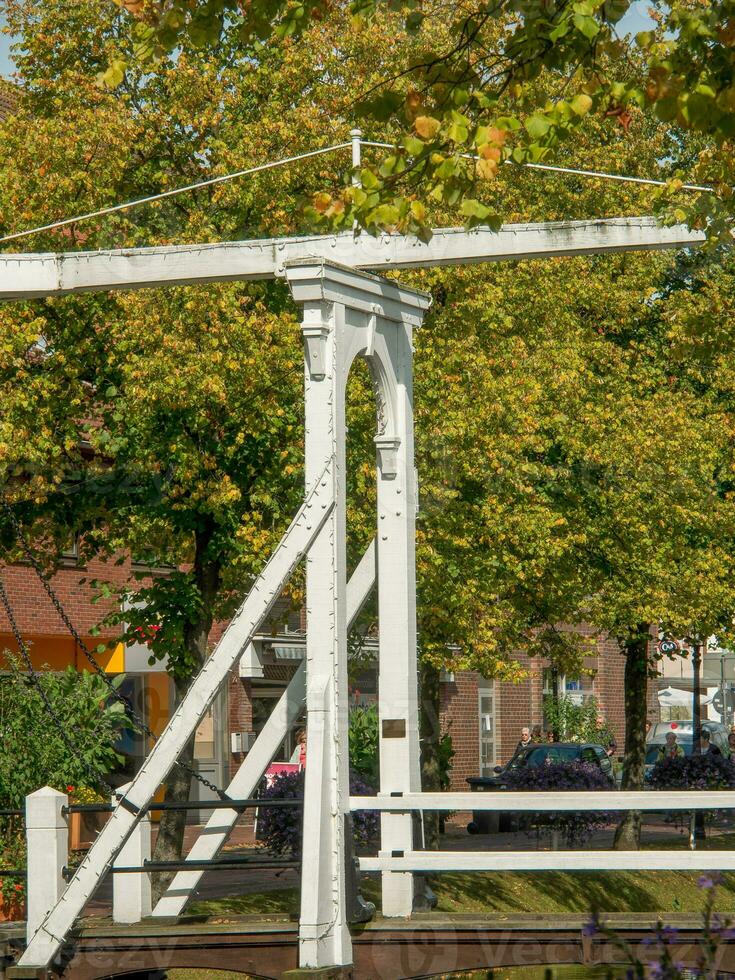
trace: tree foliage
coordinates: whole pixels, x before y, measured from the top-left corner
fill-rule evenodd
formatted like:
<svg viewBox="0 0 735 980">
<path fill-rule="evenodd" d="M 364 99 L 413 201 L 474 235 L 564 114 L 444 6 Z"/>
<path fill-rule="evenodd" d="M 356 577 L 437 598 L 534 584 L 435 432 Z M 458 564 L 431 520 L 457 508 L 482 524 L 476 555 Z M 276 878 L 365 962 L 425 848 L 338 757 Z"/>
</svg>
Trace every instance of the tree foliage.
<svg viewBox="0 0 735 980">
<path fill-rule="evenodd" d="M 734 0 L 713 0 L 699 5 L 686 0 L 664 0 L 656 5 L 654 27 L 634 38 L 621 37 L 617 26 L 630 6 L 629 0 L 560 0 L 538 3 L 476 0 L 450 8 L 436 0 L 353 0 L 348 6 L 354 28 L 369 34 L 382 30 L 387 19 L 413 38 L 412 52 L 400 67 L 386 58 L 377 82 L 363 85 L 359 100 L 361 111 L 372 123 L 394 122 L 398 130 L 396 150 L 362 171 L 362 188 L 346 184 L 341 193 L 323 189 L 314 199 L 312 216 L 346 228 L 355 220 L 373 232 L 384 228 L 428 234 L 426 200 L 436 199 L 455 208 L 469 225 L 501 220 L 490 190 L 502 162 L 535 163 L 556 157 L 560 146 L 591 118 L 614 118 L 626 132 L 634 116 L 645 111 L 697 141 L 643 176 L 658 176 L 667 182 L 659 201 L 668 217 L 706 228 L 713 239 L 729 240 L 732 215 L 732 140 L 735 135 L 735 81 L 732 52 L 735 35 Z M 163 59 L 183 43 L 218 51 L 223 59 L 234 55 L 256 65 L 269 47 L 291 43 L 312 24 L 334 15 L 332 0 L 218 0 L 115 0 L 135 21 L 133 44 L 117 46 L 108 68 L 100 74 L 101 85 L 120 85 L 131 59 Z M 694 194 L 681 194 L 682 177 L 707 185 Z"/>
<path fill-rule="evenodd" d="M 578 672 L 590 645 L 559 625 L 588 622 L 625 643 L 653 622 L 672 635 L 722 633 L 733 620 L 733 579 L 731 270 L 712 263 L 662 254 L 624 254 L 406 272 L 402 279 L 433 292 L 434 307 L 416 339 L 415 398 L 417 462 L 421 481 L 417 547 L 421 654 L 435 665 L 518 678 L 517 649 L 552 657 L 566 672 Z M 74 297 L 0 308 L 0 465 L 16 511 L 53 562 L 70 527 L 82 533 L 82 557 L 132 555 L 179 569 L 165 578 L 131 581 L 125 589 L 131 629 L 146 632 L 154 658 L 166 656 L 181 691 L 205 656 L 210 623 L 231 611 L 285 527 L 302 493 L 301 355 L 295 313 L 282 285 L 238 283 Z M 175 58 L 163 55 L 153 68 L 134 59 L 138 22 L 126 14 L 107 21 L 93 0 L 11 0 L 9 23 L 20 39 L 16 60 L 23 85 L 17 111 L 2 127 L 0 146 L 0 225 L 8 231 L 235 170 L 344 137 L 358 99 L 391 72 L 406 107 L 413 98 L 408 69 L 427 47 L 447 41 L 451 26 L 429 17 L 409 32 L 398 11 L 377 8 L 368 32 L 337 4 L 320 20 L 305 20 L 299 38 L 259 45 L 256 59 L 243 56 L 238 37 L 225 31 L 214 46 L 177 33 Z M 217 240 L 305 230 L 304 203 L 343 177 L 339 159 L 318 158 L 243 182 L 220 185 L 148 207 L 35 237 L 33 247 L 51 250 Z M 493 180 L 483 179 L 485 205 L 517 221 L 641 213 L 650 199 L 642 188 L 498 166 Z M 556 152 L 569 165 L 648 172 L 698 150 L 698 138 L 634 108 L 629 123 L 596 108 Z M 351 374 L 348 404 L 350 468 L 349 544 L 352 563 L 374 534 L 374 403 L 368 373 L 357 369 Z M 484 125 L 475 100 L 447 111 L 473 115 L 471 125 L 420 137 L 428 168 L 432 139 L 451 143 L 451 167 Z M 464 196 L 460 178 L 447 170 L 441 194 L 427 197 L 425 221 L 447 225 Z M 553 95 L 554 64 L 530 75 L 523 94 L 502 93 L 525 121 L 524 99 Z M 119 87 L 99 87 L 97 76 L 118 49 L 131 55 Z M 484 40 L 503 60 L 506 27 L 503 18 L 488 23 Z M 407 119 L 398 108 L 374 134 L 401 140 Z M 378 155 L 365 164 L 388 186 Z M 486 133 L 506 153 L 514 141 Z M 9 530 L 3 527 L 5 554 L 13 558 Z M 507 133 L 531 135 L 525 123 Z M 634 81 L 638 63 L 624 69 Z"/>
<path fill-rule="evenodd" d="M 0 737 L 2 741 L 0 756 L 0 808 L 25 808 L 25 796 L 47 784 L 65 793 L 69 787 L 90 786 L 90 770 L 104 775 L 116 769 L 123 760 L 115 745 L 129 725 L 124 706 L 116 701 L 109 702 L 109 690 L 99 677 L 86 671 L 77 672 L 71 665 L 62 673 L 42 672 L 39 679 L 54 711 L 78 749 L 78 755 L 72 754 L 37 691 L 12 656 L 5 653 L 10 670 L 0 680 Z M 119 687 L 121 676 L 112 681 Z"/>
</svg>

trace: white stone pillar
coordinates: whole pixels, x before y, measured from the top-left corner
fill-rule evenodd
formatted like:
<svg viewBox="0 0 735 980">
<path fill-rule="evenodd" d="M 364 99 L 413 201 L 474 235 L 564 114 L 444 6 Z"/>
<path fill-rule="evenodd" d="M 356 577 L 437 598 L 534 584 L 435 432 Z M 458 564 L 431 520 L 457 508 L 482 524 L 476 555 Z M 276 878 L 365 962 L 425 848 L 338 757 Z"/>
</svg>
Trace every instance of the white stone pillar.
<svg viewBox="0 0 735 980">
<path fill-rule="evenodd" d="M 391 413 L 382 420 L 379 413 L 379 430 L 375 439 L 378 465 L 377 522 L 379 652 L 379 694 L 380 793 L 417 792 L 421 789 L 419 749 L 419 715 L 417 681 L 415 546 L 416 491 L 414 463 L 412 385 L 412 332 L 410 322 L 386 324 L 382 329 L 392 334 L 392 342 L 387 344 L 393 355 L 394 385 Z M 385 916 L 407 916 L 412 913 L 414 882 L 412 873 L 382 872 L 382 911 Z M 381 817 L 381 853 L 413 850 L 413 820 L 411 814 L 383 813 Z"/>
<path fill-rule="evenodd" d="M 47 786 L 27 796 L 25 802 L 27 854 L 27 939 L 28 943 L 49 911 L 57 904 L 67 886 L 62 875 L 68 859 L 68 824 L 64 810 L 68 805 L 68 796 Z"/>
<path fill-rule="evenodd" d="M 151 915 L 152 905 L 150 872 L 112 874 L 113 894 L 113 903 L 112 914 L 113 922 L 124 924 L 136 923 Z M 151 826 L 149 813 L 145 812 L 140 818 L 113 863 L 113 867 L 142 867 L 145 861 L 151 858 Z M 117 804 L 120 796 L 125 795 L 129 788 L 129 784 L 121 787 L 112 798 L 113 805 Z"/>
</svg>

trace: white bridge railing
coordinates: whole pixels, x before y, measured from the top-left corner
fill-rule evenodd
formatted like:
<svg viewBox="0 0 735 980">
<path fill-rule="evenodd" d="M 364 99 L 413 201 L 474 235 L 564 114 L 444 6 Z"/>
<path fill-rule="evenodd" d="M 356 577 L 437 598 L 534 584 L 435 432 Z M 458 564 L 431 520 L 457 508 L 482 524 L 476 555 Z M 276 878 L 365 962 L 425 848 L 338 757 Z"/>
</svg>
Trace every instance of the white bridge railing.
<svg viewBox="0 0 735 980">
<path fill-rule="evenodd" d="M 382 852 L 374 857 L 360 857 L 360 870 L 390 872 L 494 871 L 675 870 L 735 870 L 735 850 L 707 850 L 645 849 L 635 851 L 581 850 L 508 851 L 429 851 L 417 850 Z M 552 791 L 532 792 L 499 791 L 495 792 L 467 792 L 413 793 L 400 796 L 354 796 L 349 799 L 352 812 L 368 810 L 399 813 L 415 811 L 456 811 L 460 810 L 530 812 L 588 811 L 595 812 L 634 810 L 654 812 L 735 809 L 735 791 Z"/>
</svg>

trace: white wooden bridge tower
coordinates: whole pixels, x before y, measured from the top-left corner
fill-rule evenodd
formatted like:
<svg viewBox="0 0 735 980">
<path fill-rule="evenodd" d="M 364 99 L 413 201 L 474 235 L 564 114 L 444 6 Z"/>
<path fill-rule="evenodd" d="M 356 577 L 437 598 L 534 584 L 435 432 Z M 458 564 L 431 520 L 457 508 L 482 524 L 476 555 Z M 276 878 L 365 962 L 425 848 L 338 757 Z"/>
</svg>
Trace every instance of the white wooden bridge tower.
<svg viewBox="0 0 735 980">
<path fill-rule="evenodd" d="M 304 503 L 218 644 L 68 885 L 50 875 L 46 914 L 37 901 L 21 968 L 42 970 L 55 959 L 77 917 L 134 834 L 138 851 L 146 808 L 298 564 L 306 558 L 307 656 L 227 790 L 232 800 L 250 797 L 287 731 L 307 702 L 307 740 L 299 959 L 303 969 L 348 968 L 352 960 L 346 893 L 346 824 L 350 811 L 368 806 L 381 810 L 381 847 L 378 857 L 361 859 L 361 868 L 382 872 L 382 912 L 388 916 L 409 916 L 413 907 L 414 871 L 547 866 L 561 855 L 426 853 L 414 847 L 411 809 L 463 809 L 474 805 L 468 794 L 421 794 L 419 770 L 414 532 L 416 493 L 413 459 L 412 334 L 429 306 L 429 296 L 358 269 L 386 269 L 698 245 L 703 235 L 681 227 L 659 228 L 650 217 L 605 220 L 504 226 L 501 231 L 438 229 L 429 244 L 396 236 L 342 235 L 58 255 L 0 255 L 0 300 L 22 299 L 81 291 L 151 287 L 181 283 L 285 277 L 301 311 L 305 361 L 306 435 L 306 493 Z M 377 580 L 379 613 L 380 794 L 376 799 L 349 801 L 347 717 L 347 630 Z M 375 539 L 348 582 L 346 573 L 345 390 L 350 367 L 358 355 L 368 359 L 376 394 L 377 517 Z M 629 855 L 597 852 L 574 852 L 575 867 L 706 867 L 707 853 L 677 863 L 668 851 Z M 217 809 L 185 859 L 193 863 L 215 857 L 238 819 L 237 810 Z M 181 913 L 203 872 L 198 866 L 179 872 L 152 912 L 154 918 Z M 620 805 L 621 793 L 612 802 L 593 794 L 559 794 L 547 805 L 563 809 Z M 519 809 L 544 809 L 537 794 L 512 794 Z M 646 794 L 623 794 L 633 808 L 647 808 Z M 668 806 L 704 806 L 673 798 Z"/>
</svg>

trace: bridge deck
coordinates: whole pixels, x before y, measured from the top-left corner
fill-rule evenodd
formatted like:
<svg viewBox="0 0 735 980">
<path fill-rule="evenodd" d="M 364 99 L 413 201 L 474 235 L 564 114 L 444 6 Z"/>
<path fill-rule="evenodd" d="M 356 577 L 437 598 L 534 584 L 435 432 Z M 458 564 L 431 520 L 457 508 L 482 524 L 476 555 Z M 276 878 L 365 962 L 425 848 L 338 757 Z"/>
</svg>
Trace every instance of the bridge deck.
<svg viewBox="0 0 735 980">
<path fill-rule="evenodd" d="M 377 919 L 353 930 L 354 979 L 396 980 L 477 969 L 487 969 L 512 966 L 609 963 L 619 959 L 619 953 L 605 939 L 590 939 L 583 934 L 586 916 L 484 915 L 417 914 L 409 920 Z M 95 980 L 142 971 L 181 968 L 218 968 L 276 980 L 286 971 L 298 967 L 298 924 L 288 917 L 263 915 L 147 921 L 131 926 L 114 925 L 108 920 L 84 920 L 64 949 L 63 962 L 49 975 L 8 966 L 6 980 L 34 977 L 62 976 L 80 980 Z M 677 958 L 694 966 L 702 924 L 696 916 L 671 914 L 665 922 L 677 928 Z M 604 916 L 622 938 L 635 947 L 649 937 L 656 916 L 629 913 Z M 0 948 L 13 963 L 22 947 L 23 929 L 13 925 L 0 928 Z M 723 945 L 720 969 L 735 970 L 735 942 Z M 643 958 L 650 956 L 651 946 L 642 946 Z"/>
</svg>

